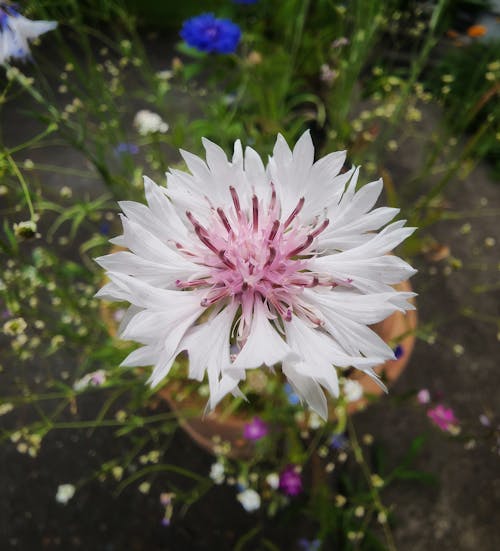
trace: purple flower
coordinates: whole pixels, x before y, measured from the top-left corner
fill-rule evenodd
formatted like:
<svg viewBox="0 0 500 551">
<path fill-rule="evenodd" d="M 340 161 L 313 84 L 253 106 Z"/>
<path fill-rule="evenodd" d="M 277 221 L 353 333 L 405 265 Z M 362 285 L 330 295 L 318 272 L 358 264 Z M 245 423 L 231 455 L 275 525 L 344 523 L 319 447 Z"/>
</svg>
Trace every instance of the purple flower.
<svg viewBox="0 0 500 551">
<path fill-rule="evenodd" d="M 235 51 L 241 36 L 241 31 L 239 27 L 231 21 L 227 19 L 217 19 L 212 13 L 206 13 L 189 19 L 185 21 L 181 30 L 180 35 L 188 45 L 204 52 L 229 54 Z"/>
<path fill-rule="evenodd" d="M 347 437 L 343 434 L 342 433 L 338 433 L 333 435 L 330 442 L 330 447 L 336 450 L 341 450 L 346 448 L 348 443 L 348 441 Z"/>
<path fill-rule="evenodd" d="M 233 0 L 234 3 L 238 4 L 247 5 L 254 4 L 258 2 L 258 0 Z"/>
<path fill-rule="evenodd" d="M 298 544 L 301 550 L 304 551 L 319 551 L 321 544 L 321 540 L 317 539 L 311 540 L 309 540 L 305 538 L 302 538 L 298 540 Z"/>
<path fill-rule="evenodd" d="M 400 359 L 404 354 L 404 348 L 400 345 L 398 344 L 393 350 L 394 354 L 396 359 Z"/>
<path fill-rule="evenodd" d="M 458 420 L 455 416 L 453 411 L 451 408 L 447 408 L 441 404 L 440 404 L 435 407 L 427 411 L 427 415 L 431 420 L 434 424 L 444 431 L 449 431 L 453 427 L 458 426 Z"/>
<path fill-rule="evenodd" d="M 296 465 L 289 465 L 280 473 L 279 482 L 279 489 L 285 494 L 291 496 L 296 496 L 302 492 L 302 481 L 300 473 Z"/>
<path fill-rule="evenodd" d="M 99 225 L 99 232 L 101 235 L 108 236 L 110 232 L 111 228 L 111 225 L 109 221 L 103 220 Z"/>
<path fill-rule="evenodd" d="M 121 142 L 114 149 L 114 154 L 117 156 L 124 154 L 136 155 L 139 151 L 139 147 L 133 143 Z"/>
<path fill-rule="evenodd" d="M 255 416 L 250 423 L 245 424 L 243 432 L 244 439 L 255 441 L 262 438 L 268 434 L 268 427 L 266 423 L 260 418 Z"/>
</svg>

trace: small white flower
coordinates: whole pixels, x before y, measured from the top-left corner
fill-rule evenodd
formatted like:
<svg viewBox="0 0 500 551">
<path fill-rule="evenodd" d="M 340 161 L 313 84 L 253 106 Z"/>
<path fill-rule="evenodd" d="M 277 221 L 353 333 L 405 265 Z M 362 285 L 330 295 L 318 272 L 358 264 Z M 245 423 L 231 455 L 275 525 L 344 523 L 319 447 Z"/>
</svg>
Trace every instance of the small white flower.
<svg viewBox="0 0 500 551">
<path fill-rule="evenodd" d="M 331 85 L 337 77 L 338 76 L 338 72 L 330 67 L 328 64 L 322 64 L 320 68 L 320 80 L 324 82 L 329 85 Z"/>
<path fill-rule="evenodd" d="M 170 126 L 163 120 L 159 114 L 146 110 L 141 110 L 136 113 L 134 120 L 134 124 L 140 135 L 146 135 L 154 133 L 166 133 Z"/>
<path fill-rule="evenodd" d="M 58 503 L 65 504 L 74 496 L 75 492 L 75 486 L 71 484 L 63 484 L 58 487 L 56 495 L 56 500 Z"/>
<path fill-rule="evenodd" d="M 174 72 L 171 70 L 161 70 L 163 71 L 158 71 L 156 74 L 157 78 L 161 80 L 167 80 L 165 81 L 172 79 L 174 75 Z"/>
<path fill-rule="evenodd" d="M 74 383 L 73 388 L 76 391 L 81 391 L 90 386 L 94 386 L 98 387 L 103 385 L 106 380 L 106 372 L 103 370 L 99 370 L 86 374 L 84 377 L 78 380 Z"/>
<path fill-rule="evenodd" d="M 266 483 L 273 489 L 277 489 L 279 486 L 279 477 L 278 473 L 271 473 L 266 476 Z"/>
<path fill-rule="evenodd" d="M 211 469 L 209 476 L 213 480 L 215 484 L 221 484 L 224 482 L 225 474 L 225 469 L 223 464 L 219 462 L 215 462 L 217 463 L 212 464 Z"/>
<path fill-rule="evenodd" d="M 348 402 L 353 402 L 359 400 L 363 395 L 363 387 L 357 380 L 347 379 L 344 383 L 343 388 L 345 397 Z"/>
<path fill-rule="evenodd" d="M 4 415 L 12 411 L 14 408 L 13 404 L 9 402 L 5 402 L 5 403 L 0 404 L 0 416 Z"/>
<path fill-rule="evenodd" d="M 308 428 L 312 429 L 310 430 L 315 430 L 319 428 L 323 425 L 323 423 L 320 416 L 313 411 L 309 414 L 308 424 Z"/>
<path fill-rule="evenodd" d="M 154 387 L 167 376 L 178 354 L 188 351 L 190 378 L 202 381 L 207 373 L 210 390 L 209 408 L 214 408 L 227 393 L 242 396 L 238 386 L 246 377 L 247 370 L 279 365 L 296 394 L 324 419 L 328 417 L 327 402 L 323 389 L 333 396 L 339 396 L 337 368 L 355 367 L 371 376 L 384 388 L 372 368 L 396 357 L 391 348 L 369 327 L 396 312 L 415 308 L 407 302 L 415 294 L 397 291 L 391 286 L 409 277 L 416 271 L 399 257 L 388 254 L 415 230 L 404 226 L 405 220 L 389 223 L 399 210 L 386 207 L 373 208 L 383 188 L 381 179 L 358 188 L 358 168 L 343 171 L 346 152 L 332 153 L 314 163 L 314 149 L 309 132 L 304 133 L 292 151 L 280 134 L 266 168 L 255 151 L 237 141 L 230 161 L 220 147 L 205 139 L 206 162 L 191 153 L 181 151 L 191 174 L 173 168 L 167 175 L 168 187 L 161 187 L 145 177 L 146 205 L 128 201 L 121 202 L 123 234 L 111 242 L 127 249 L 97 259 L 111 280 L 97 293 L 98 297 L 132 303 L 120 325 L 120 337 L 143 344 L 123 361 L 122 366 L 155 366 L 149 381 Z"/>
<path fill-rule="evenodd" d="M 31 55 L 28 42 L 47 32 L 53 30 L 57 27 L 57 22 L 51 21 L 32 21 L 24 17 L 11 6 L 4 4 L 0 4 L 0 63 L 8 62 L 11 58 L 25 59 Z"/>
<path fill-rule="evenodd" d="M 259 494 L 255 490 L 251 489 L 245 489 L 236 496 L 238 500 L 247 512 L 252 512 L 259 509 L 261 504 L 261 499 Z"/>
</svg>

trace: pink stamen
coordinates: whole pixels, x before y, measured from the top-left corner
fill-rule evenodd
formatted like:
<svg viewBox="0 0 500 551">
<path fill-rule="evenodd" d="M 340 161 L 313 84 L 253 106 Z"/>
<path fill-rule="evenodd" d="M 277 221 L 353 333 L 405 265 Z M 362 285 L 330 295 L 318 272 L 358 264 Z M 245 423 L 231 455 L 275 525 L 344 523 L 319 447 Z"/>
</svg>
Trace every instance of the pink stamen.
<svg viewBox="0 0 500 551">
<path fill-rule="evenodd" d="M 273 183 L 271 181 L 271 190 L 272 188 L 271 198 L 269 206 L 269 211 L 268 209 L 269 214 L 272 214 L 274 211 L 276 204 L 277 197 L 275 187 Z"/>
<path fill-rule="evenodd" d="M 253 195 L 252 200 L 252 207 L 253 217 L 252 221 L 253 225 L 253 229 L 255 232 L 258 231 L 259 215 L 259 206 L 258 197 L 255 195 Z"/>
<path fill-rule="evenodd" d="M 217 212 L 222 222 L 228 233 L 230 233 L 232 230 L 231 226 L 222 208 L 218 207 L 220 208 L 217 208 Z"/>
<path fill-rule="evenodd" d="M 309 270 L 309 255 L 316 253 L 312 249 L 308 252 L 315 239 L 329 224 L 327 218 L 321 222 L 317 219 L 311 224 L 303 227 L 299 222 L 299 215 L 306 201 L 301 197 L 283 224 L 280 219 L 281 208 L 274 184 L 271 182 L 271 195 L 267 208 L 264 208 L 256 192 L 251 196 L 251 204 L 243 209 L 238 193 L 234 187 L 229 187 L 233 205 L 230 210 L 220 207 L 211 209 L 207 221 L 203 224 L 188 210 L 186 215 L 193 228 L 193 233 L 208 250 L 204 252 L 199 246 L 190 251 L 182 244 L 176 243 L 177 248 L 200 267 L 200 276 L 190 281 L 176 280 L 176 286 L 181 289 L 205 289 L 206 293 L 201 301 L 203 307 L 208 308 L 220 301 L 236 300 L 241 306 L 242 315 L 235 325 L 240 345 L 244 343 L 251 329 L 255 300 L 263 300 L 268 306 L 270 319 L 280 318 L 282 322 L 289 322 L 297 314 L 317 325 L 321 325 L 318 314 L 310 310 L 301 300 L 305 288 L 320 286 L 330 287 L 336 284 L 331 278 Z"/>
<path fill-rule="evenodd" d="M 226 251 L 222 250 L 218 252 L 218 255 L 220 259 L 226 266 L 234 270 L 236 267 L 236 265 L 228 259 L 226 255 Z"/>
<path fill-rule="evenodd" d="M 317 227 L 310 235 L 314 238 L 318 236 L 321 233 L 328 227 L 329 223 L 329 219 L 325 219 L 320 226 Z"/>
<path fill-rule="evenodd" d="M 314 237 L 310 233 L 302 244 L 291 251 L 286 255 L 290 258 L 294 256 L 306 249 L 311 245 L 314 239 Z"/>
<path fill-rule="evenodd" d="M 269 250 L 269 256 L 265 264 L 264 263 L 264 267 L 267 267 L 271 265 L 276 257 L 277 252 L 275 248 L 274 247 L 270 247 Z"/>
<path fill-rule="evenodd" d="M 270 234 L 268 238 L 268 241 L 271 242 L 273 241 L 277 233 L 280 226 L 280 222 L 279 220 L 275 220 L 273 223 Z"/>
<path fill-rule="evenodd" d="M 237 216 L 240 221 L 242 220 L 242 213 L 239 198 L 236 189 L 232 186 L 229 187 L 230 192 L 233 202 Z"/>
<path fill-rule="evenodd" d="M 306 200 L 303 196 L 299 201 L 295 208 L 284 223 L 284 228 L 286 229 L 298 215 L 302 209 Z"/>
</svg>

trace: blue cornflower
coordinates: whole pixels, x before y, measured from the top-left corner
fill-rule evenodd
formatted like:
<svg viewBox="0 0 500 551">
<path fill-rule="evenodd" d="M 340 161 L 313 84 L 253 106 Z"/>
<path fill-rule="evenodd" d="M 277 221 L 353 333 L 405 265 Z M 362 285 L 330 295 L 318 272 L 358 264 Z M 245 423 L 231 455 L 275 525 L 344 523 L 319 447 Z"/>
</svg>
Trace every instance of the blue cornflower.
<svg viewBox="0 0 500 551">
<path fill-rule="evenodd" d="M 206 13 L 189 19 L 185 21 L 181 30 L 180 35 L 188 45 L 204 52 L 213 53 L 221 53 L 225 54 L 234 52 L 239 42 L 241 35 L 241 31 L 238 25 L 227 19 L 217 19 L 212 13 Z"/>
<path fill-rule="evenodd" d="M 0 3 L 0 63 L 4 63 L 12 58 L 26 59 L 30 54 L 28 42 L 47 32 L 56 28 L 57 23 L 52 21 L 32 21 L 24 17 L 12 7 Z"/>
</svg>

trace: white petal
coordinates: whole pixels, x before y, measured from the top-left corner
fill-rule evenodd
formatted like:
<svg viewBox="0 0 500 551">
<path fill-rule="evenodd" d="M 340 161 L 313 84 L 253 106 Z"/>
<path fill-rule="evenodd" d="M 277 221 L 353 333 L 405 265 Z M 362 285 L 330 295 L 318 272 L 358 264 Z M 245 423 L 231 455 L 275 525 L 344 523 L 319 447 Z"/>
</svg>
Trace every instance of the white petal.
<svg viewBox="0 0 500 551">
<path fill-rule="evenodd" d="M 58 24 L 54 21 L 33 21 L 26 18 L 24 16 L 18 15 L 18 16 L 10 18 L 9 22 L 13 28 L 25 38 L 31 40 L 45 33 L 55 29 Z"/>
<path fill-rule="evenodd" d="M 201 381 L 204 376 L 205 370 L 208 369 L 210 378 L 217 382 L 221 371 L 226 367 L 230 365 L 230 335 L 232 324 L 237 308 L 237 304 L 228 306 L 210 320 L 193 327 L 184 337 L 181 344 L 181 349 L 187 350 L 189 357 L 189 377 Z"/>
<path fill-rule="evenodd" d="M 319 384 L 309 377 L 300 374 L 290 365 L 284 361 L 282 369 L 288 381 L 298 396 L 307 403 L 309 407 L 315 411 L 319 416 L 325 420 L 328 418 L 328 408 L 326 398 Z"/>
<path fill-rule="evenodd" d="M 254 306 L 253 317 L 249 336 L 247 340 L 233 364 L 234 368 L 244 369 L 255 368 L 264 365 L 271 367 L 289 357 L 294 357 L 295 355 L 270 322 L 266 314 L 267 309 L 262 302 L 256 301 Z"/>
</svg>

